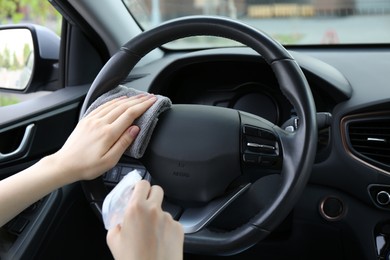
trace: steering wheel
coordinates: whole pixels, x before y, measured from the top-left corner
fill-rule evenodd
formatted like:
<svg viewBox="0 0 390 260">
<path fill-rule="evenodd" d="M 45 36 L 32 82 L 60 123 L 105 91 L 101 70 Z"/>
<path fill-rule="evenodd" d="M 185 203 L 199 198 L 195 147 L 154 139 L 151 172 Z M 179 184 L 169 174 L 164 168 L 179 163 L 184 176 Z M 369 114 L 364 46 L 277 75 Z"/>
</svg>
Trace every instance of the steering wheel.
<svg viewBox="0 0 390 260">
<path fill-rule="evenodd" d="M 89 105 L 102 94 L 114 88 L 124 80 L 140 59 L 152 50 L 171 41 L 191 36 L 216 36 L 235 40 L 255 50 L 267 62 L 274 72 L 281 90 L 294 107 L 299 119 L 299 125 L 295 131 L 289 132 L 264 119 L 245 112 L 219 107 L 199 105 L 175 105 L 161 114 L 145 154 L 140 160 L 152 177 L 153 182 L 163 186 L 166 197 L 167 210 L 175 208 L 175 217 L 182 223 L 186 233 L 184 248 L 185 252 L 215 255 L 226 255 L 235 254 L 252 246 L 263 239 L 283 221 L 292 209 L 307 183 L 315 157 L 317 140 L 316 110 L 311 92 L 305 77 L 298 65 L 284 47 L 261 31 L 234 20 L 225 18 L 204 16 L 190 16 L 169 21 L 139 35 L 127 42 L 104 66 L 94 81 L 86 97 L 81 110 L 80 117 L 84 114 Z M 83 182 L 83 187 L 87 197 L 97 214 L 101 216 L 101 205 L 107 193 L 102 178 Z"/>
</svg>

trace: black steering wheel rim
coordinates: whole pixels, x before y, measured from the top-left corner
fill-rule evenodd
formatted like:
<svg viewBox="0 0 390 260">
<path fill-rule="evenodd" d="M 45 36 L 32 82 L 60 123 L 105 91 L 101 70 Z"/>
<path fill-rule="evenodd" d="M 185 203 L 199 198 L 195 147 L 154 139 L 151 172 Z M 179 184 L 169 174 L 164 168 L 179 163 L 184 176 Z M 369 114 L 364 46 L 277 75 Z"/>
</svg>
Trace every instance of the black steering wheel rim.
<svg viewBox="0 0 390 260">
<path fill-rule="evenodd" d="M 122 82 L 142 57 L 154 49 L 174 40 L 192 36 L 216 36 L 235 40 L 251 48 L 260 54 L 271 67 L 275 74 L 282 92 L 292 103 L 300 120 L 299 128 L 293 133 L 288 133 L 277 127 L 275 128 L 282 142 L 284 151 L 281 187 L 279 193 L 267 209 L 253 217 L 251 221 L 229 232 L 214 232 L 207 229 L 203 229 L 193 234 L 185 235 L 185 251 L 196 253 L 226 255 L 240 252 L 253 245 L 268 235 L 288 214 L 299 197 L 309 177 L 316 150 L 317 134 L 315 107 L 309 86 L 299 66 L 285 48 L 266 34 L 258 30 L 239 22 L 225 18 L 202 16 L 192 16 L 177 19 L 164 23 L 135 37 L 125 44 L 121 48 L 106 64 L 99 73 L 88 92 L 80 114 L 80 119 L 91 103 L 104 93 L 112 89 Z M 84 187 L 88 199 L 98 212 L 102 209 L 94 202 L 103 200 L 105 191 L 101 188 L 102 180 L 84 182 Z"/>
</svg>

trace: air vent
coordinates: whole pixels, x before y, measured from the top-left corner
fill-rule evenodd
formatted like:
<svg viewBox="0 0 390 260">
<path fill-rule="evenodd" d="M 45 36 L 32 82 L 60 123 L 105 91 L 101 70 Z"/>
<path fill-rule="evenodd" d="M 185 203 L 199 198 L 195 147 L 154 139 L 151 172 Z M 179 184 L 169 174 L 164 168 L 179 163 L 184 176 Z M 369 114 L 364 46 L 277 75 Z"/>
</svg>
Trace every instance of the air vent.
<svg viewBox="0 0 390 260">
<path fill-rule="evenodd" d="M 369 117 L 358 119 L 354 119 L 347 122 L 346 127 L 350 149 L 353 154 L 359 158 L 382 169 L 386 170 L 390 170 L 390 115 L 385 117 Z"/>
</svg>

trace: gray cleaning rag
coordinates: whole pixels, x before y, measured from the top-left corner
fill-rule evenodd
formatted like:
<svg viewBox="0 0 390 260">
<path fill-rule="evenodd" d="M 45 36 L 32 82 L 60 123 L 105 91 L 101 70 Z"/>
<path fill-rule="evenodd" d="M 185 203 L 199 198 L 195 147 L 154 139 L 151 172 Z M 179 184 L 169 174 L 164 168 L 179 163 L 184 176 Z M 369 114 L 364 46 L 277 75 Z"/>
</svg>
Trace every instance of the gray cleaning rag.
<svg viewBox="0 0 390 260">
<path fill-rule="evenodd" d="M 139 134 L 130 147 L 126 150 L 124 154 L 134 158 L 138 159 L 142 157 L 146 149 L 158 120 L 158 116 L 164 111 L 170 108 L 172 104 L 170 98 L 156 94 L 157 100 L 145 113 L 135 120 L 133 124 L 138 126 L 140 130 Z M 144 93 L 145 92 L 119 85 L 119 86 L 107 92 L 94 101 L 87 110 L 85 114 L 86 115 L 101 105 L 115 98 L 123 96 L 127 96 L 129 97 Z"/>
</svg>

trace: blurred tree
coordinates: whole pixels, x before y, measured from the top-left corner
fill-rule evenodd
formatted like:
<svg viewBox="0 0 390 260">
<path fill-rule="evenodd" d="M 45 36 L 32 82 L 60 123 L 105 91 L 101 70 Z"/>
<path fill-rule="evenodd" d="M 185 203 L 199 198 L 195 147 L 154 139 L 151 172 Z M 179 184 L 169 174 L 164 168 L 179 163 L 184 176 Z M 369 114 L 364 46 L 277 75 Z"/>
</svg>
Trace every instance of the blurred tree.
<svg viewBox="0 0 390 260">
<path fill-rule="evenodd" d="M 11 68 L 12 70 L 16 70 L 22 68 L 23 68 L 22 64 L 20 64 L 19 60 L 15 52 L 13 54 L 12 60 L 12 64 Z"/>
<path fill-rule="evenodd" d="M 23 50 L 23 61 L 25 61 L 29 58 L 28 57 L 32 51 L 29 45 L 30 44 L 25 44 Z"/>
<path fill-rule="evenodd" d="M 0 0 L 0 23 L 9 23 L 7 22 L 16 23 L 20 22 L 23 20 L 27 20 L 31 22 L 43 25 L 46 25 L 49 21 L 54 23 L 54 28 L 53 29 L 57 32 L 59 32 L 61 21 L 61 15 L 53 7 L 48 0 Z"/>
<path fill-rule="evenodd" d="M 12 22 L 17 22 L 17 20 L 20 20 L 20 15 L 17 11 L 18 7 L 18 1 L 8 0 L 0 0 L 0 11 L 1 9 L 0 16 L 0 21 L 3 22 L 3 21 L 11 18 L 14 21 Z M 16 20 L 16 21 L 14 20 L 15 18 Z"/>
<path fill-rule="evenodd" d="M 19 2 L 20 6 L 20 9 L 29 8 L 29 12 L 30 18 L 40 24 L 42 24 L 46 23 L 48 19 L 56 19 L 56 20 L 61 18 L 61 16 L 53 7 L 48 0 L 45 1 L 41 0 L 13 0 Z M 0 0 L 0 1 L 4 1 L 5 0 Z"/>
<path fill-rule="evenodd" d="M 1 63 L 0 67 L 9 68 L 11 65 L 11 54 L 9 48 L 5 47 L 7 48 L 4 48 L 2 55 Z"/>
</svg>

